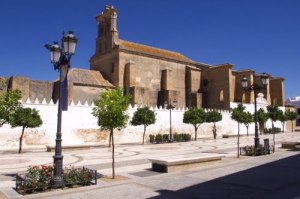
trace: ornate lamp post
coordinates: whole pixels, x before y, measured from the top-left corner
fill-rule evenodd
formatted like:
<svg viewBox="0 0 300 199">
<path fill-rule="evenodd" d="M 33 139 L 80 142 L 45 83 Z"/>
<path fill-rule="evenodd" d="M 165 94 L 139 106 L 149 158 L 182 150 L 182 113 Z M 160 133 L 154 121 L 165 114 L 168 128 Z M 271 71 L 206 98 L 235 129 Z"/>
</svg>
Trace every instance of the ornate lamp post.
<svg viewBox="0 0 300 199">
<path fill-rule="evenodd" d="M 62 110 L 67 110 L 68 104 L 67 76 L 71 58 L 75 54 L 75 50 L 78 39 L 74 35 L 71 30 L 66 36 L 64 32 L 63 35 L 61 44 L 61 48 L 57 41 L 52 45 L 46 44 L 45 46 L 50 52 L 50 62 L 54 65 L 54 69 L 60 71 L 60 84 L 59 95 L 58 108 L 57 127 L 56 140 L 54 160 L 54 187 L 58 188 L 63 186 L 63 180 L 62 176 L 63 166 L 63 160 L 61 143 L 62 141 L 61 137 L 62 137 L 61 131 L 62 119 Z"/>
<path fill-rule="evenodd" d="M 165 108 L 168 108 L 170 112 L 170 118 L 169 116 L 170 120 L 170 131 L 169 138 L 169 142 L 173 142 L 172 127 L 172 109 L 176 107 L 177 103 L 177 101 L 175 98 L 171 104 L 171 99 L 170 97 L 168 101 L 169 102 L 165 101 Z"/>
<path fill-rule="evenodd" d="M 244 75 L 241 81 L 242 86 L 245 92 L 250 92 L 254 91 L 254 112 L 255 128 L 255 132 L 254 145 L 256 150 L 259 146 L 259 138 L 257 120 L 257 99 L 256 101 L 257 93 L 260 91 L 266 89 L 267 85 L 268 85 L 269 81 L 268 75 L 265 73 L 264 72 L 261 76 L 262 86 L 259 85 L 255 83 L 251 84 L 253 85 L 248 86 L 248 80 Z M 255 80 L 255 72 L 253 76 Z"/>
</svg>

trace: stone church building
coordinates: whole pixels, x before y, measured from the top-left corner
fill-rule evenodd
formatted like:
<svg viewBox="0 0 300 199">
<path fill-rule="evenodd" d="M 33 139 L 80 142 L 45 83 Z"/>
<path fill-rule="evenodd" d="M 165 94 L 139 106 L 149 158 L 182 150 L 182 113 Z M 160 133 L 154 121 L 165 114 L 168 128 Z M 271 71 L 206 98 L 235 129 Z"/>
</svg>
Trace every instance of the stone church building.
<svg viewBox="0 0 300 199">
<path fill-rule="evenodd" d="M 111 6 L 106 6 L 101 14 L 96 16 L 98 32 L 97 36 L 95 53 L 90 59 L 90 70 L 71 68 L 68 74 L 69 88 L 69 101 L 91 104 L 99 95 L 104 89 L 119 87 L 123 88 L 125 93 L 132 95 L 131 102 L 133 104 L 152 106 L 163 106 L 166 101 L 172 101 L 176 99 L 178 107 L 189 107 L 193 106 L 209 108 L 225 109 L 229 109 L 231 102 L 253 103 L 254 99 L 254 93 L 244 92 L 241 85 L 241 80 L 243 76 L 247 76 L 250 85 L 254 83 L 260 84 L 260 75 L 254 76 L 254 70 L 245 70 L 237 71 L 233 69 L 233 65 L 229 63 L 214 65 L 206 64 L 192 60 L 185 56 L 179 53 L 140 44 L 120 39 L 117 27 L 117 10 Z M 22 91 L 23 99 L 25 101 L 29 98 L 34 101 L 36 98 L 41 102 L 44 98 L 48 103 L 52 98 L 55 103 L 58 98 L 58 92 L 59 86 L 58 82 L 53 82 L 35 81 L 25 77 L 19 77 L 13 76 L 2 81 L 2 88 L 18 89 Z M 270 79 L 268 87 L 262 92 L 268 103 L 284 106 L 284 78 L 275 78 L 270 75 Z"/>
</svg>

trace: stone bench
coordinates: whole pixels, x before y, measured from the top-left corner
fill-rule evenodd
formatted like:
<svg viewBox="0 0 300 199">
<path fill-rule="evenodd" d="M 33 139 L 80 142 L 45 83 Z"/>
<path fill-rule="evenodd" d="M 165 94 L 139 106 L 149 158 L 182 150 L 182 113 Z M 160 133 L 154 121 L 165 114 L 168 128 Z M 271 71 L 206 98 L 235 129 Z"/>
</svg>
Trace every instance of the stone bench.
<svg viewBox="0 0 300 199">
<path fill-rule="evenodd" d="M 64 150 L 81 150 L 95 148 L 104 147 L 104 145 L 94 144 L 90 145 L 63 145 L 62 148 Z M 50 152 L 55 150 L 55 146 L 51 145 L 46 145 L 47 152 Z"/>
<path fill-rule="evenodd" d="M 197 153 L 199 154 L 185 154 L 181 155 L 160 157 L 149 159 L 149 160 L 152 164 L 152 169 L 153 171 L 164 172 L 169 172 L 191 168 L 208 163 L 215 161 L 221 160 L 224 155 L 216 154 Z"/>
<path fill-rule="evenodd" d="M 281 148 L 290 149 L 300 149 L 300 142 L 298 141 L 294 142 L 282 142 L 281 144 Z"/>
<path fill-rule="evenodd" d="M 238 136 L 237 134 L 224 134 L 223 133 L 222 138 L 231 138 L 238 137 Z M 242 134 L 238 135 L 241 137 L 247 136 L 247 134 Z M 255 134 L 251 133 L 251 135 L 249 132 L 249 136 L 253 136 Z"/>
</svg>

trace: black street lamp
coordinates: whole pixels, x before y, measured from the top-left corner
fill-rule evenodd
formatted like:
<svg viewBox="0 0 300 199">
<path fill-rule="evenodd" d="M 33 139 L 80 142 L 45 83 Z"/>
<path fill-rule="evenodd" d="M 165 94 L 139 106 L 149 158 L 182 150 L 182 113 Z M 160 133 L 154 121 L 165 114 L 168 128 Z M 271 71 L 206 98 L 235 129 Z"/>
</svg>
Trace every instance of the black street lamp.
<svg viewBox="0 0 300 199">
<path fill-rule="evenodd" d="M 170 118 L 169 116 L 170 120 L 170 131 L 169 138 L 169 142 L 173 142 L 172 127 L 172 113 L 171 115 L 172 109 L 173 109 L 175 108 L 177 104 L 177 100 L 175 99 L 174 98 L 173 103 L 171 103 L 171 99 L 170 97 L 168 101 L 169 102 L 165 101 L 165 108 L 168 108 L 170 112 Z"/>
<path fill-rule="evenodd" d="M 257 102 L 256 98 L 257 96 L 257 92 L 266 89 L 269 82 L 269 76 L 265 73 L 259 76 L 261 76 L 262 86 L 256 83 L 251 84 L 253 85 L 248 86 L 248 81 L 247 77 L 243 76 L 241 83 L 244 90 L 244 91 L 249 92 L 255 91 L 254 92 L 254 111 L 255 129 L 255 134 L 254 143 L 255 149 L 258 149 L 259 147 L 259 138 L 257 120 Z M 253 75 L 254 81 L 255 79 L 255 72 Z"/>
<path fill-rule="evenodd" d="M 67 76 L 71 58 L 75 54 L 75 50 L 78 39 L 74 35 L 71 30 L 66 36 L 64 32 L 63 35 L 61 44 L 61 48 L 57 41 L 52 45 L 46 44 L 45 46 L 50 52 L 50 58 L 51 62 L 54 66 L 54 69 L 60 71 L 60 84 L 59 95 L 58 108 L 57 129 L 56 140 L 54 160 L 54 187 L 58 188 L 63 186 L 63 180 L 62 176 L 63 168 L 63 162 L 62 149 L 61 145 L 62 141 L 61 137 L 62 137 L 61 131 L 62 119 L 62 110 L 67 110 L 68 104 Z"/>
</svg>

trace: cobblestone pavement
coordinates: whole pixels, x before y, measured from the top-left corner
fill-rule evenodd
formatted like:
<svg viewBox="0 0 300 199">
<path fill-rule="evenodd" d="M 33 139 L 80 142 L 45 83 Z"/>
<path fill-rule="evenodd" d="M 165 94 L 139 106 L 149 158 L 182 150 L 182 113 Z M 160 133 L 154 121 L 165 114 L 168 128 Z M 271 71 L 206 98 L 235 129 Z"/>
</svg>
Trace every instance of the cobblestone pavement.
<svg viewBox="0 0 300 199">
<path fill-rule="evenodd" d="M 115 146 L 116 171 L 117 175 L 124 176 L 124 180 L 109 182 L 105 182 L 100 179 L 98 185 L 67 190 L 56 190 L 48 193 L 29 195 L 24 197 L 16 193 L 13 189 L 15 185 L 14 179 L 14 175 L 18 173 L 24 173 L 29 165 L 52 164 L 54 152 L 30 151 L 20 154 L 14 152 L 0 151 L 0 197 L 17 198 L 61 198 L 99 198 L 100 193 L 102 198 L 217 198 L 237 198 L 263 195 L 267 198 L 279 198 L 275 195 L 268 195 L 271 191 L 277 187 L 281 187 L 283 192 L 288 190 L 278 185 L 272 186 L 273 181 L 266 181 L 271 185 L 259 186 L 262 182 L 255 182 L 255 178 L 244 185 L 238 174 L 243 176 L 245 172 L 261 165 L 266 165 L 290 158 L 293 165 L 287 165 L 287 169 L 292 170 L 297 168 L 299 173 L 299 151 L 291 151 L 280 148 L 280 142 L 285 141 L 300 141 L 300 132 L 289 132 L 276 135 L 276 152 L 271 155 L 256 157 L 242 157 L 237 160 L 237 138 L 199 139 L 201 140 L 191 142 L 160 144 L 148 144 L 144 145 L 132 144 L 123 144 Z M 226 157 L 221 161 L 212 164 L 173 173 L 162 174 L 150 171 L 151 165 L 147 159 L 162 156 L 175 156 L 181 154 L 190 154 L 193 153 L 217 153 L 222 154 Z M 65 166 L 73 166 L 77 167 L 86 166 L 89 168 L 96 169 L 102 175 L 111 175 L 111 149 L 107 147 L 101 147 L 88 150 L 71 150 L 63 151 Z M 294 191 L 293 186 L 300 185 L 300 175 L 297 182 L 292 175 L 287 177 L 291 178 L 289 188 L 291 193 L 295 193 L 292 198 L 300 197 L 300 192 Z M 254 136 L 245 136 L 240 138 L 240 146 L 251 145 L 254 143 Z M 260 141 L 268 137 L 273 144 L 273 136 L 269 135 L 261 135 Z M 236 173 L 238 177 L 233 177 L 229 179 L 223 177 L 229 175 L 233 175 Z M 260 177 L 265 174 L 259 172 L 257 177 Z M 264 176 L 271 179 L 275 176 Z M 275 170 L 271 172 L 276 176 Z M 285 186 L 284 180 L 280 179 Z M 285 168 L 279 165 L 278 168 Z M 286 192 L 285 196 L 289 196 Z M 213 186 L 216 186 L 214 191 Z M 294 156 L 298 158 L 293 159 Z"/>
</svg>

